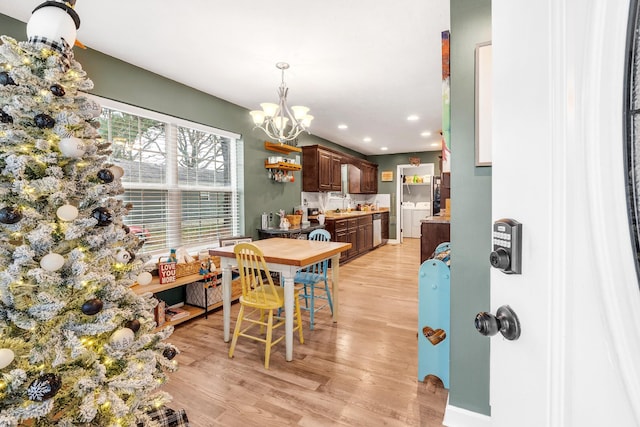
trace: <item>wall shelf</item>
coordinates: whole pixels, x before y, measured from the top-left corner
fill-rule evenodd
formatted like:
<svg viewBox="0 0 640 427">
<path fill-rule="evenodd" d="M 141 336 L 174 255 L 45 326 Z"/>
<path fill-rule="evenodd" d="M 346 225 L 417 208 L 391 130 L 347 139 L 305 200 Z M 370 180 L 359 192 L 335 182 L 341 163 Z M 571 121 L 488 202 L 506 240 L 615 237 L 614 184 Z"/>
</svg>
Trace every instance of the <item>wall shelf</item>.
<svg viewBox="0 0 640 427">
<path fill-rule="evenodd" d="M 268 169 L 276 169 L 288 171 L 300 171 L 302 168 L 302 166 L 298 164 L 292 163 L 283 162 L 273 163 L 269 163 L 265 159 L 265 168 Z"/>
<path fill-rule="evenodd" d="M 273 143 L 265 140 L 264 145 L 265 149 L 276 152 L 284 154 L 297 153 L 301 153 L 303 149 L 289 145 L 281 143 Z"/>
</svg>

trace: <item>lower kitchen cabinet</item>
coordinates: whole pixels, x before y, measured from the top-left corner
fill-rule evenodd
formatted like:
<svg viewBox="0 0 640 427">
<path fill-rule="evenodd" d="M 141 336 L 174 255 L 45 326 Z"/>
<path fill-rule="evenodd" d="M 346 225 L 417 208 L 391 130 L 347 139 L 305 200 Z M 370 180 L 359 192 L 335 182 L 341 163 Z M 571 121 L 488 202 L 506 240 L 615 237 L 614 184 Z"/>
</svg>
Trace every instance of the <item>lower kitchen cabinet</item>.
<svg viewBox="0 0 640 427">
<path fill-rule="evenodd" d="M 450 242 L 450 223 L 448 219 L 437 217 L 430 217 L 427 219 L 422 221 L 421 228 L 421 240 L 420 261 L 421 263 L 430 258 L 438 245 L 444 242 Z"/>
<path fill-rule="evenodd" d="M 331 234 L 333 242 L 334 241 L 351 243 L 352 247 L 347 251 L 341 252 L 340 262 L 346 261 L 369 251 L 373 248 L 373 220 L 372 215 L 361 215 L 356 217 L 336 219 L 329 218 L 326 220 L 325 227 Z"/>
<path fill-rule="evenodd" d="M 382 212 L 381 215 L 381 232 L 382 244 L 386 244 L 389 239 L 389 213 L 388 211 L 386 212 Z"/>
<path fill-rule="evenodd" d="M 367 252 L 373 248 L 373 226 L 372 215 L 366 215 L 358 218 L 357 227 L 358 254 L 362 253 Z"/>
</svg>

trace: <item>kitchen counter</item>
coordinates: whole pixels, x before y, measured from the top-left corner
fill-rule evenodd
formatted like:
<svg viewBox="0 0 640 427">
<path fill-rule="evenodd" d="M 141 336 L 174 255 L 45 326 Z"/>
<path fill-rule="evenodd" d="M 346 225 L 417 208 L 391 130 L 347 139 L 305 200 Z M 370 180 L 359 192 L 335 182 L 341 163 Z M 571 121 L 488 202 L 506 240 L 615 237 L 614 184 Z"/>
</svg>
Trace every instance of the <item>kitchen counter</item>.
<svg viewBox="0 0 640 427">
<path fill-rule="evenodd" d="M 449 224 L 450 222 L 450 217 L 448 216 L 431 216 L 421 220 L 422 223 L 428 222 L 429 223 L 444 223 Z"/>
<path fill-rule="evenodd" d="M 324 229 L 325 226 L 316 223 L 304 228 L 298 227 L 292 227 L 286 230 L 278 228 L 258 229 L 260 239 L 263 239 L 275 237 L 297 238 L 301 235 L 308 235 L 312 231 L 316 229 Z"/>
<path fill-rule="evenodd" d="M 340 219 L 357 217 L 379 213 L 385 212 L 389 212 L 389 208 L 383 207 L 377 210 L 361 211 L 357 211 L 353 210 L 349 212 L 341 212 L 337 213 L 334 211 L 328 211 L 325 215 L 325 220 L 333 220 Z"/>
</svg>

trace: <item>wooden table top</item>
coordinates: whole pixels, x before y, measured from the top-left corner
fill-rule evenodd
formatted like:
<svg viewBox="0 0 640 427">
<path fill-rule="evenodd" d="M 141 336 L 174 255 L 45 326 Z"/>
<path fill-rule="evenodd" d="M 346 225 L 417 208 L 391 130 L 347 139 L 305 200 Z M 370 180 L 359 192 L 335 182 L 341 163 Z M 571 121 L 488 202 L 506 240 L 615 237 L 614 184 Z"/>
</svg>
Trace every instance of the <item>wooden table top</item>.
<svg viewBox="0 0 640 427">
<path fill-rule="evenodd" d="M 297 239 L 277 238 L 273 238 L 251 242 L 262 250 L 266 262 L 288 265 L 299 266 L 306 266 L 317 262 L 347 250 L 351 248 L 351 243 L 314 241 Z M 233 246 L 228 246 L 208 250 L 210 255 L 230 258 L 235 257 L 233 250 Z"/>
</svg>

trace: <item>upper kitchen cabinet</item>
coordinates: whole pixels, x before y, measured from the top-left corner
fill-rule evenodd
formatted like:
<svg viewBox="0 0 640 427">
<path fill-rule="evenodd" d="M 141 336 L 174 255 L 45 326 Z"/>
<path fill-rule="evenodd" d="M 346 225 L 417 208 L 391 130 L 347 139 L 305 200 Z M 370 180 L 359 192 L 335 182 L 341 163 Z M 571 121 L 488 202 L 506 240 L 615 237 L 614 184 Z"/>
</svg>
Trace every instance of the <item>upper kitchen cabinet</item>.
<svg viewBox="0 0 640 427">
<path fill-rule="evenodd" d="M 378 165 L 371 163 L 362 161 L 360 164 L 361 177 L 360 182 L 360 187 L 361 193 L 368 194 L 377 194 L 378 190 L 378 182 L 377 177 Z"/>
<path fill-rule="evenodd" d="M 324 147 L 316 145 L 302 146 L 303 160 L 303 191 L 310 192 L 335 191 L 342 191 L 354 194 L 376 194 L 378 189 L 377 173 L 378 165 L 359 158 Z"/>
<path fill-rule="evenodd" d="M 334 191 L 341 191 L 341 171 L 342 155 L 317 145 L 307 146 L 302 147 L 303 161 L 304 168 L 302 176 L 303 180 L 302 191 L 311 192 Z"/>
<path fill-rule="evenodd" d="M 350 158 L 348 160 L 350 164 L 342 166 L 343 174 L 343 189 L 347 180 L 348 182 L 348 192 L 351 194 L 377 194 L 378 189 L 377 174 L 378 165 L 359 159 Z M 347 161 L 344 157 L 342 161 Z"/>
</svg>

